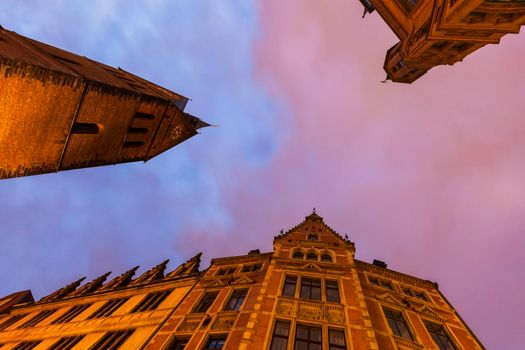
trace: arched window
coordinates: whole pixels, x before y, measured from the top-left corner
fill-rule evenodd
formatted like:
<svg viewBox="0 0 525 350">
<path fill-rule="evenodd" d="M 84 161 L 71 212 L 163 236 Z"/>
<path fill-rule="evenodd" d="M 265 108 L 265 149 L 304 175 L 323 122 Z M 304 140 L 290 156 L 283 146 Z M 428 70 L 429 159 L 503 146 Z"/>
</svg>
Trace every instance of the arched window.
<svg viewBox="0 0 525 350">
<path fill-rule="evenodd" d="M 299 251 L 295 251 L 293 255 L 293 259 L 302 260 L 304 259 L 304 255 L 303 252 L 298 250 Z"/>
<path fill-rule="evenodd" d="M 309 234 L 308 236 L 308 240 L 310 241 L 314 241 L 318 240 L 318 238 L 317 234 Z"/>
<path fill-rule="evenodd" d="M 313 252 L 309 252 L 311 253 L 308 253 L 307 258 L 307 260 L 317 261 L 317 254 Z"/>
<path fill-rule="evenodd" d="M 332 257 L 328 254 L 326 253 L 321 255 L 321 261 L 324 262 L 332 262 Z"/>
</svg>

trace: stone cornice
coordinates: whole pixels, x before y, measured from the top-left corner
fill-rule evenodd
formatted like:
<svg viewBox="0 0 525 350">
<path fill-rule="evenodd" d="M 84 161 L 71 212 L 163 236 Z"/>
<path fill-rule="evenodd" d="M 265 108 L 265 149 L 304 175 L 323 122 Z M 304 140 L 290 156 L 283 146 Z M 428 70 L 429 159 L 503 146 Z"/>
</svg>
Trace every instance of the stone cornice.
<svg viewBox="0 0 525 350">
<path fill-rule="evenodd" d="M 359 271 L 360 270 L 368 271 L 379 274 L 396 278 L 403 281 L 407 281 L 409 283 L 413 283 L 433 288 L 438 289 L 438 286 L 436 282 L 428 281 L 430 280 L 425 280 L 396 271 L 384 268 L 362 261 L 355 259 L 355 264 Z"/>
<path fill-rule="evenodd" d="M 254 262 L 262 260 L 265 260 L 273 255 L 273 252 L 269 252 L 265 253 L 255 254 L 249 255 L 245 255 L 228 257 L 216 258 L 211 260 L 211 265 L 218 264 L 224 264 L 248 262 Z"/>
</svg>

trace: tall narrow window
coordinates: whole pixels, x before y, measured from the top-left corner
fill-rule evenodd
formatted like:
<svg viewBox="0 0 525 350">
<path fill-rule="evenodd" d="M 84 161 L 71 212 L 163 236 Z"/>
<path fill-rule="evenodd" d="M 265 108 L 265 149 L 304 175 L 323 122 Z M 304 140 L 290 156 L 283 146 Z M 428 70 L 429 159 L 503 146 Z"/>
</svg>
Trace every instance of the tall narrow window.
<svg viewBox="0 0 525 350">
<path fill-rule="evenodd" d="M 302 278 L 301 283 L 301 288 L 300 297 L 304 299 L 320 300 L 321 298 L 321 283 L 320 279 L 306 278 Z"/>
<path fill-rule="evenodd" d="M 175 337 L 170 344 L 166 349 L 167 350 L 184 350 L 190 339 L 189 337 Z"/>
<path fill-rule="evenodd" d="M 28 321 L 21 325 L 21 328 L 26 328 L 34 326 L 38 324 L 38 323 L 46 318 L 55 312 L 57 310 L 44 310 L 46 311 L 42 311 L 36 315 Z"/>
<path fill-rule="evenodd" d="M 73 320 L 71 319 L 73 319 L 85 310 L 91 306 L 91 304 L 86 304 L 84 305 L 78 305 L 74 306 L 61 316 L 50 323 L 54 324 L 63 323 Z"/>
<path fill-rule="evenodd" d="M 321 328 L 317 327 L 312 327 L 298 324 L 296 330 L 295 345 L 295 349 L 300 350 L 322 350 L 322 333 Z"/>
<path fill-rule="evenodd" d="M 58 341 L 49 348 L 49 350 L 69 350 L 71 349 L 83 339 L 83 336 L 78 336 L 74 337 L 69 337 L 63 338 Z"/>
<path fill-rule="evenodd" d="M 274 331 L 272 339 L 270 350 L 286 350 L 288 345 L 290 323 L 281 321 L 277 321 L 275 325 Z"/>
<path fill-rule="evenodd" d="M 335 330 L 329 329 L 329 350 L 336 350 L 340 349 L 344 350 L 348 348 L 346 348 L 345 336 L 344 331 Z"/>
<path fill-rule="evenodd" d="M 429 333 L 434 341 L 438 346 L 440 350 L 455 350 L 457 349 L 452 342 L 442 325 L 436 324 L 429 322 L 425 321 L 424 323 Z"/>
<path fill-rule="evenodd" d="M 109 301 L 93 314 L 89 317 L 89 319 L 102 317 L 106 317 L 110 316 L 114 312 L 123 304 L 127 301 L 123 298 L 121 299 L 117 299 L 111 300 Z"/>
<path fill-rule="evenodd" d="M 340 302 L 340 298 L 338 286 L 338 282 L 334 280 L 326 280 L 326 300 L 330 302 Z"/>
<path fill-rule="evenodd" d="M 196 306 L 193 311 L 193 313 L 202 313 L 206 312 L 213 303 L 219 292 L 215 291 L 213 292 L 206 292 L 200 301 Z"/>
<path fill-rule="evenodd" d="M 27 342 L 24 342 L 20 343 L 11 349 L 14 350 L 29 350 L 33 349 L 41 343 L 40 341 L 31 341 Z"/>
<path fill-rule="evenodd" d="M 133 330 L 122 330 L 124 331 L 109 332 L 105 335 L 90 349 L 93 350 L 115 350 L 120 348 L 122 344 L 126 341 L 133 332 Z"/>
<path fill-rule="evenodd" d="M 225 308 L 226 311 L 235 311 L 239 310 L 243 303 L 246 297 L 248 289 L 237 289 L 239 290 L 234 290 Z"/>
<path fill-rule="evenodd" d="M 297 282 L 297 277 L 295 276 L 286 276 L 282 294 L 285 296 L 294 297 L 295 295 L 296 286 Z"/>
<path fill-rule="evenodd" d="M 394 335 L 401 337 L 406 339 L 413 340 L 412 336 L 404 319 L 401 312 L 389 309 L 383 308 L 388 323 Z"/>
<path fill-rule="evenodd" d="M 203 350 L 210 350 L 223 349 L 224 345 L 226 341 L 226 336 L 213 336 L 208 339 L 208 340 Z"/>
<path fill-rule="evenodd" d="M 5 329 L 17 322 L 26 316 L 26 314 L 22 314 L 18 315 L 14 315 L 10 318 L 6 320 L 0 324 L 0 331 Z"/>
</svg>

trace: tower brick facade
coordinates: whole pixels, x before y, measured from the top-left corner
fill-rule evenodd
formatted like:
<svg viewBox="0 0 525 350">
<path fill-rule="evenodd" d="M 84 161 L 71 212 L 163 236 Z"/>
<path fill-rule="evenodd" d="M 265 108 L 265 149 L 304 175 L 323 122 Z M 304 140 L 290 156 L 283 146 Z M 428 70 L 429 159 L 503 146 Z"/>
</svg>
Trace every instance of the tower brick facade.
<svg viewBox="0 0 525 350">
<path fill-rule="evenodd" d="M 189 99 L 118 68 L 114 68 L 92 60 L 45 44 L 4 29 L 0 26 L 0 179 L 142 160 L 146 161 L 196 134 L 198 128 L 209 125 L 183 111 Z"/>
<path fill-rule="evenodd" d="M 17 292 L 0 299 L 0 350 L 127 349 L 131 350 L 218 349 L 262 350 L 323 349 L 379 350 L 412 349 L 469 350 L 485 349 L 440 291 L 436 283 L 388 269 L 385 263 L 377 260 L 369 263 L 355 259 L 355 246 L 347 237 L 343 237 L 324 223 L 323 218 L 314 212 L 296 227 L 274 238 L 273 251 L 265 253 L 254 250 L 245 255 L 213 259 L 207 269 L 199 272 L 200 254 L 168 273 L 164 273 L 167 260 L 134 279 L 135 268 L 107 282 L 108 273 L 84 285 L 79 280 L 35 302 L 30 291 Z"/>
</svg>

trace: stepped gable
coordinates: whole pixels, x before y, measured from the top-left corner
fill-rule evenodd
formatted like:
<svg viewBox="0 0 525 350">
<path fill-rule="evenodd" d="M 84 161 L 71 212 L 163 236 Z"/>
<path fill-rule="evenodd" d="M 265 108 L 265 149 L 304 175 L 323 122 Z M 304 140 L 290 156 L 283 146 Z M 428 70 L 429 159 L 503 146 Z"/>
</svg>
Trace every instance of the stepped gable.
<svg viewBox="0 0 525 350">
<path fill-rule="evenodd" d="M 43 302 L 56 300 L 64 297 L 76 290 L 76 289 L 86 278 L 87 277 L 83 277 L 62 288 L 58 290 L 39 300 L 39 302 Z"/>
<path fill-rule="evenodd" d="M 121 287 L 127 286 L 132 280 L 132 278 L 136 272 L 138 270 L 139 266 L 135 266 L 135 267 L 125 272 L 119 276 L 113 279 L 109 282 L 98 289 L 97 292 L 100 291 L 105 291 Z"/>
<path fill-rule="evenodd" d="M 199 253 L 184 263 L 180 265 L 174 270 L 166 275 L 166 278 L 178 277 L 185 276 L 193 274 L 200 273 L 199 269 L 201 260 L 202 252 L 199 252 Z"/>
<path fill-rule="evenodd" d="M 136 279 L 131 282 L 130 285 L 135 285 L 143 283 L 145 283 L 161 279 L 165 278 L 164 277 L 164 271 L 169 260 L 165 260 L 159 264 L 151 269 L 147 271 L 140 276 Z"/>
<path fill-rule="evenodd" d="M 23 303 L 33 303 L 34 299 L 31 290 L 24 290 L 26 291 L 21 291 L 13 293 L 2 298 L 0 298 L 0 315 L 7 313 L 11 310 L 12 307 Z"/>
<path fill-rule="evenodd" d="M 347 245 L 353 245 L 354 243 L 348 239 L 348 238 L 345 234 L 345 238 L 325 223 L 323 217 L 317 214 L 315 207 L 311 214 L 305 217 L 305 219 L 301 223 L 297 225 L 285 232 L 281 231 L 281 233 L 274 237 L 274 241 L 284 239 L 287 235 L 300 229 L 309 223 L 313 222 L 322 224 L 327 230 L 338 238 Z"/>
<path fill-rule="evenodd" d="M 105 281 L 107 278 L 112 272 L 110 271 L 96 278 L 90 282 L 78 288 L 69 295 L 69 296 L 73 296 L 82 295 L 94 292 L 95 291 L 102 286 Z"/>
</svg>

